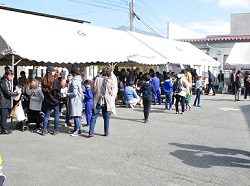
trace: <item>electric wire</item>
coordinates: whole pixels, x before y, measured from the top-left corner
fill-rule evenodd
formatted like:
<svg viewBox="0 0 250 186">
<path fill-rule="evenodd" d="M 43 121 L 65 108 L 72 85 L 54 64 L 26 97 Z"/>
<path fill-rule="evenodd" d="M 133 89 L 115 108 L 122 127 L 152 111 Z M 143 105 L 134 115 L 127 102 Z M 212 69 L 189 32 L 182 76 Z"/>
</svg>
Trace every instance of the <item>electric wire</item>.
<svg viewBox="0 0 250 186">
<path fill-rule="evenodd" d="M 120 11 L 121 12 L 128 13 L 126 11 L 113 8 L 105 6 L 94 4 L 84 2 L 76 0 L 68 0 L 69 2 L 80 3 L 78 4 L 83 4 L 91 6 L 99 7 L 100 8 L 107 9 L 115 11 Z M 125 8 L 124 6 L 123 8 Z"/>
<path fill-rule="evenodd" d="M 137 15 L 135 13 L 136 18 L 142 22 L 148 29 L 154 33 L 159 37 L 163 37 L 162 38 L 164 37 L 158 33 L 151 27 L 143 20 Z"/>
<path fill-rule="evenodd" d="M 139 11 L 142 17 L 143 16 L 145 21 L 146 19 L 148 23 L 149 21 L 150 25 L 151 25 L 161 33 L 161 34 L 165 35 L 166 33 L 162 31 L 162 30 L 153 23 L 154 22 L 150 20 L 143 12 L 138 9 L 138 13 Z"/>
<path fill-rule="evenodd" d="M 163 23 L 165 23 L 165 21 L 164 21 L 158 17 L 163 17 L 158 13 L 159 12 L 155 10 L 144 2 L 144 0 L 141 0 L 141 1 L 145 7 L 149 10 L 148 13 L 149 14 L 156 18 L 157 20 Z M 159 16 L 156 15 L 157 13 L 158 15 Z M 145 8 L 144 10 L 146 11 Z"/>
</svg>

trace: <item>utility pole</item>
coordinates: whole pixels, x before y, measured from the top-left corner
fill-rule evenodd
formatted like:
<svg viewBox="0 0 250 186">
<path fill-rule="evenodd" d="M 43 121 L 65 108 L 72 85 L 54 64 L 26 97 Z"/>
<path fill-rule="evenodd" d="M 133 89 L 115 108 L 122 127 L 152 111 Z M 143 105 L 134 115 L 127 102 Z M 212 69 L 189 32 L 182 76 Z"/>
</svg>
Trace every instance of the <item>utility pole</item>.
<svg viewBox="0 0 250 186">
<path fill-rule="evenodd" d="M 135 15 L 134 10 L 135 4 L 135 0 L 132 0 L 130 4 L 129 2 L 130 16 L 130 31 L 135 32 Z"/>
</svg>

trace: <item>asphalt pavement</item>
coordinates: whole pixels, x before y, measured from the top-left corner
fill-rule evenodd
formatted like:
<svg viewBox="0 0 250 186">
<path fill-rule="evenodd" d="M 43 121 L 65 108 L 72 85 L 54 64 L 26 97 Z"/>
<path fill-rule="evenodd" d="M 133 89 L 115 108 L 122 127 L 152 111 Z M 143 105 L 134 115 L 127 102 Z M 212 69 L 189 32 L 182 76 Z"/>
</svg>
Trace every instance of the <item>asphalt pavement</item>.
<svg viewBox="0 0 250 186">
<path fill-rule="evenodd" d="M 128 186 L 159 186 L 163 185 L 168 186 L 250 186 L 250 100 L 235 102 L 233 95 L 219 95 L 201 96 L 201 108 L 193 107 L 183 115 L 177 114 L 172 110 L 165 110 L 163 105 L 152 105 L 148 123 L 143 123 L 142 107 L 128 108 L 121 106 L 117 106 L 117 115 L 112 117 L 110 123 L 110 133 L 108 137 L 103 136 L 103 120 L 101 116 L 98 118 L 94 138 L 87 138 L 88 128 L 82 128 L 82 136 L 72 137 L 66 132 L 73 128 L 60 126 L 60 134 L 55 136 L 49 134 L 45 136 L 29 132 L 13 131 L 13 135 L 0 135 L 0 154 L 3 159 L 3 172 L 7 177 L 5 186 L 67 186 L 80 186 L 84 185 L 105 186 L 117 186 L 121 185 Z M 62 118 L 59 124 L 64 124 Z"/>
</svg>

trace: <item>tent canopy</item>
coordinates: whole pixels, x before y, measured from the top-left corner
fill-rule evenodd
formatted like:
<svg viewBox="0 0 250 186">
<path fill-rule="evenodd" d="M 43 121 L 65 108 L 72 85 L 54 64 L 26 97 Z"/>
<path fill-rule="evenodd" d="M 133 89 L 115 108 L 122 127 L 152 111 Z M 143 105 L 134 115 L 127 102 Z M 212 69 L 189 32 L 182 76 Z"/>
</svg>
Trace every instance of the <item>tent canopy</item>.
<svg viewBox="0 0 250 186">
<path fill-rule="evenodd" d="M 199 66 L 204 65 L 217 67 L 221 64 L 220 63 L 193 45 L 189 43 L 185 42 L 181 42 L 173 40 L 163 38 L 159 38 L 151 36 L 141 34 L 128 31 L 129 35 L 130 34 L 143 43 L 161 55 L 167 58 L 170 63 L 175 64 L 189 65 L 194 66 L 194 65 Z"/>
<path fill-rule="evenodd" d="M 50 65 L 56 63 L 56 65 L 64 65 L 70 63 L 98 63 L 102 63 L 123 62 L 127 63 L 132 62 L 136 62 L 140 64 L 151 64 L 149 65 L 167 64 L 167 59 L 159 55 L 140 42 L 136 40 L 127 33 L 123 31 L 98 27 L 87 24 L 83 24 L 39 16 L 4 10 L 0 9 L 0 17 L 1 23 L 4 27 L 1 26 L 0 35 L 0 54 L 4 56 L 12 53 L 23 59 L 19 64 L 20 66 L 32 65 L 36 65 L 38 61 L 40 65 Z"/>
<path fill-rule="evenodd" d="M 244 42 L 240 43 L 235 43 L 226 61 L 226 65 L 227 65 L 240 68 L 250 68 L 250 42 Z"/>
<path fill-rule="evenodd" d="M 84 24 L 34 15 L 7 10 L 0 7 L 0 18 L 1 24 L 0 37 L 0 57 L 5 57 L 0 59 L 0 63 L 4 66 L 4 62 L 10 64 L 10 60 L 7 56 L 14 53 L 16 60 L 22 59 L 17 65 L 24 66 L 32 65 L 41 66 L 53 65 L 58 66 L 66 66 L 75 63 L 86 65 L 112 63 L 124 63 L 124 65 L 128 65 L 136 63 L 140 65 L 156 65 L 175 64 L 196 65 L 219 66 L 218 62 L 201 51 L 189 43 L 184 43 L 163 38 L 154 37 L 127 31 L 121 31 L 94 26 L 88 24 Z"/>
</svg>

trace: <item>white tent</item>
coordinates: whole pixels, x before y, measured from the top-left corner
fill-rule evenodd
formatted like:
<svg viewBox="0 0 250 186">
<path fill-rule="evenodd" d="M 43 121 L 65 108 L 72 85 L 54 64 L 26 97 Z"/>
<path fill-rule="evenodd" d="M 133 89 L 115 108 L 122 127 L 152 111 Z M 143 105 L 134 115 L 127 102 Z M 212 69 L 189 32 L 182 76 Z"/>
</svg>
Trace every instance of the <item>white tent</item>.
<svg viewBox="0 0 250 186">
<path fill-rule="evenodd" d="M 217 67 L 221 64 L 193 45 L 189 43 L 176 41 L 168 39 L 155 37 L 132 32 L 127 32 L 129 33 L 143 43 L 161 55 L 167 58 L 169 63 L 176 64 L 188 65 L 195 66 L 193 65 L 200 66 L 204 65 L 209 66 Z"/>
<path fill-rule="evenodd" d="M 29 65 L 38 65 L 43 66 L 56 63 L 56 66 L 61 66 L 66 64 L 75 63 L 89 64 L 92 63 L 99 64 L 97 63 L 134 62 L 141 64 L 155 65 L 167 63 L 166 57 L 160 55 L 129 35 L 127 32 L 93 26 L 88 24 L 83 24 L 62 20 L 6 10 L 0 8 L 0 20 L 1 24 L 0 33 L 0 55 L 4 56 L 10 54 L 15 54 L 16 58 L 22 59 L 18 65 L 28 66 Z M 0 63 L 4 64 L 1 60 Z"/>
<path fill-rule="evenodd" d="M 0 33 L 0 56 L 8 56 L 10 53 L 15 55 L 16 61 L 22 59 L 17 65 L 24 66 L 32 65 L 41 66 L 51 65 L 60 66 L 65 66 L 68 64 L 77 63 L 87 65 L 105 63 L 127 63 L 125 64 L 135 63 L 145 65 L 163 65 L 169 63 L 173 64 L 194 65 L 198 65 L 217 66 L 216 61 L 189 43 L 185 43 L 131 32 L 121 31 L 93 26 L 88 24 L 84 24 L 62 20 L 8 10 L 0 6 L 0 20 L 1 24 Z M 4 64 L 5 60 L 9 63 L 7 59 L 3 60 L 0 59 L 0 64 Z"/>
<path fill-rule="evenodd" d="M 250 42 L 243 42 L 239 43 L 235 43 L 235 44 L 230 53 L 226 61 L 226 63 L 227 65 L 239 68 L 250 68 Z"/>
</svg>

